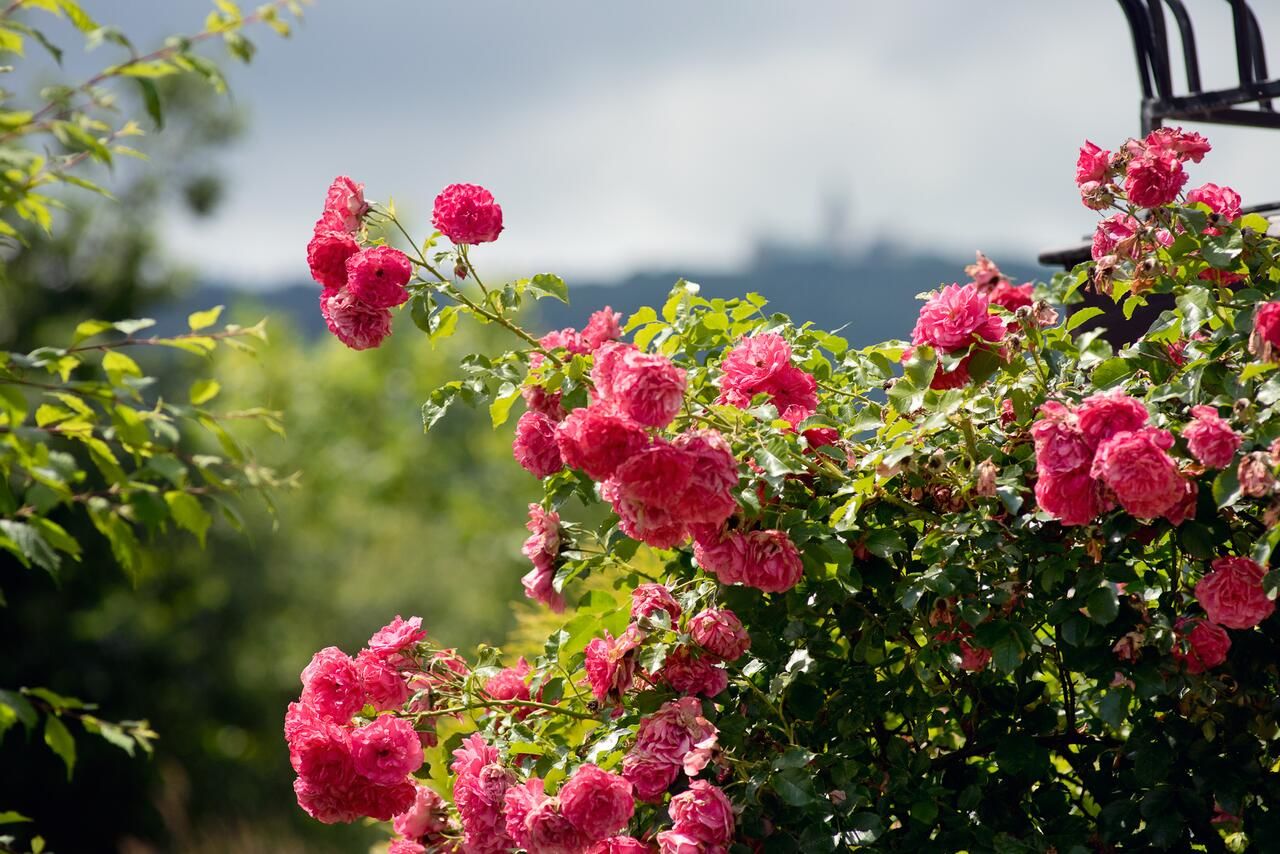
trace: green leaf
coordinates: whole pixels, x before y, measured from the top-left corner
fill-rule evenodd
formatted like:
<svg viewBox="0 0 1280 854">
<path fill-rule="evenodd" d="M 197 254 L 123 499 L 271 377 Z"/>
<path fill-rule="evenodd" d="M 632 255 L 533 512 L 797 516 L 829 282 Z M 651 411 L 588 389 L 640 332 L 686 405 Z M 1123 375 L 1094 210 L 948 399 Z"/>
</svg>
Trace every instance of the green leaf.
<svg viewBox="0 0 1280 854">
<path fill-rule="evenodd" d="M 1109 690 L 1099 704 L 1099 717 L 1111 727 L 1118 729 L 1122 726 L 1128 713 L 1130 702 L 1132 698 L 1132 689 L 1123 687 Z"/>
<path fill-rule="evenodd" d="M 521 398 L 520 388 L 509 382 L 504 382 L 499 389 L 498 395 L 494 398 L 489 407 L 492 425 L 495 428 L 505 423 L 508 419 L 510 411 L 516 400 Z"/>
<path fill-rule="evenodd" d="M 71 21 L 75 27 L 83 33 L 87 34 L 100 29 L 100 25 L 84 11 L 76 0 L 57 0 L 58 5 Z"/>
<path fill-rule="evenodd" d="M 76 749 L 74 740 L 64 724 L 55 715 L 51 715 L 46 718 L 44 733 L 44 740 L 51 750 L 63 760 L 66 766 L 68 780 L 71 779 L 76 759 Z"/>
<path fill-rule="evenodd" d="M 27 565 L 33 564 L 51 573 L 56 572 L 62 560 L 37 529 L 27 523 L 6 519 L 0 521 L 0 545 L 7 548 L 16 555 Z"/>
<path fill-rule="evenodd" d="M 448 385 L 434 390 L 429 399 L 421 408 L 424 427 L 424 432 L 428 432 L 443 416 L 456 398 L 461 388 L 460 383 L 455 382 Z"/>
<path fill-rule="evenodd" d="M 202 311 L 195 312 L 189 315 L 188 321 L 190 329 L 194 332 L 211 326 L 217 322 L 225 306 L 219 305 L 210 309 Z"/>
<path fill-rule="evenodd" d="M 1094 306 L 1082 308 L 1072 313 L 1065 325 L 1065 329 L 1069 332 L 1074 330 L 1084 323 L 1106 313 L 1102 308 Z"/>
<path fill-rule="evenodd" d="M 1230 466 L 1220 472 L 1213 482 L 1212 487 L 1212 494 L 1218 508 L 1221 509 L 1235 503 L 1242 496 L 1242 490 L 1239 482 L 1236 468 Z"/>
<path fill-rule="evenodd" d="M 190 402 L 196 406 L 203 405 L 216 397 L 221 389 L 220 383 L 215 379 L 197 379 L 191 386 L 189 393 Z"/>
<path fill-rule="evenodd" d="M 568 289 L 565 283 L 559 276 L 544 273 L 533 276 L 528 283 L 528 290 L 539 298 L 546 296 L 554 297 L 565 304 L 569 304 Z"/>
<path fill-rule="evenodd" d="M 792 806 L 802 807 L 812 803 L 816 798 L 813 783 L 813 777 L 808 771 L 802 768 L 788 768 L 770 777 L 770 784 L 784 802 Z"/>
<path fill-rule="evenodd" d="M 1114 357 L 1104 361 L 1094 369 L 1091 379 L 1093 386 L 1100 389 L 1105 389 L 1117 384 L 1122 380 L 1132 375 L 1135 369 L 1125 358 Z"/>
<path fill-rule="evenodd" d="M 887 559 L 893 554 L 907 551 L 908 547 L 902 536 L 896 531 L 888 529 L 880 529 L 870 532 L 863 544 L 867 550 L 879 557 Z"/>
<path fill-rule="evenodd" d="M 15 691 L 0 689 L 0 734 L 19 721 L 28 732 L 34 728 L 38 721 L 37 711 L 31 703 L 21 694 Z"/>
<path fill-rule="evenodd" d="M 142 377 L 143 373 L 140 367 L 132 358 L 116 350 L 111 350 L 106 352 L 102 359 L 102 367 L 108 374 L 113 384 L 119 384 L 123 376 Z"/>
<path fill-rule="evenodd" d="M 211 517 L 195 496 L 187 492 L 174 490 L 165 493 L 164 498 L 176 524 L 194 535 L 204 548 L 206 535 L 212 521 Z"/>
<path fill-rule="evenodd" d="M 146 111 L 158 130 L 164 129 L 163 109 L 158 89 L 152 80 L 142 77 L 134 77 L 135 81 L 140 90 Z"/>
<path fill-rule="evenodd" d="M 33 820 L 15 811 L 4 811 L 0 813 L 0 825 L 6 824 L 25 823 Z"/>
<path fill-rule="evenodd" d="M 1086 603 L 1090 618 L 1101 625 L 1106 625 L 1115 620 L 1118 614 L 1119 606 L 1118 599 L 1115 588 L 1108 584 L 1105 584 L 1089 594 Z"/>
</svg>

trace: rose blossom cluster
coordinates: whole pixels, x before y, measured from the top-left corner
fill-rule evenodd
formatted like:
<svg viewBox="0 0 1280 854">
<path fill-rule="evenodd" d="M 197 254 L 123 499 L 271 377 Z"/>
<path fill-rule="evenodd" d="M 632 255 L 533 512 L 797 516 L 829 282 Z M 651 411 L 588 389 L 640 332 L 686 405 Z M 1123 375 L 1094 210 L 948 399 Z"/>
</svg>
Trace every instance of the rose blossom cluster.
<svg viewBox="0 0 1280 854">
<path fill-rule="evenodd" d="M 757 395 L 765 395 L 778 412 L 779 417 L 795 427 L 815 413 L 817 406 L 816 381 L 812 375 L 792 363 L 792 348 L 778 333 L 763 333 L 744 338 L 725 354 L 720 366 L 723 373 L 718 403 L 747 409 Z"/>
<path fill-rule="evenodd" d="M 1146 520 L 1164 517 L 1176 526 L 1195 511 L 1196 481 L 1185 476 L 1168 452 L 1175 440 L 1168 431 L 1148 426 L 1149 415 L 1143 403 L 1117 391 L 1092 396 L 1073 408 L 1053 400 L 1043 405 L 1031 432 L 1035 443 L 1037 475 L 1035 494 L 1040 507 L 1064 525 L 1085 525 L 1118 504 L 1131 515 Z"/>
<path fill-rule="evenodd" d="M 1266 570 L 1250 558 L 1225 556 L 1215 559 L 1211 565 L 1211 571 L 1198 582 L 1194 594 L 1211 622 L 1231 629 L 1247 629 L 1256 626 L 1274 613 L 1276 605 L 1267 595 L 1263 587 Z"/>
<path fill-rule="evenodd" d="M 1075 179 L 1085 205 L 1095 210 L 1101 210 L 1111 205 L 1120 190 L 1117 184 L 1123 183 L 1124 193 L 1133 204 L 1146 208 L 1158 207 L 1174 201 L 1188 179 L 1182 164 L 1188 161 L 1199 163 L 1212 148 L 1207 140 L 1199 134 L 1176 128 L 1159 128 L 1142 140 L 1130 140 L 1116 153 L 1105 150 L 1088 140 L 1079 150 Z"/>
<path fill-rule="evenodd" d="M 541 505 L 533 503 L 529 504 L 529 519 L 525 526 L 531 533 L 522 546 L 522 554 L 531 561 L 533 568 L 521 579 L 526 597 L 543 604 L 558 613 L 563 611 L 566 603 L 560 593 L 554 589 L 553 583 L 560 546 L 560 517 L 557 511 L 544 509 Z"/>
<path fill-rule="evenodd" d="M 735 822 L 731 804 L 721 789 L 704 780 L 694 780 L 686 791 L 673 797 L 669 805 L 668 813 L 674 823 L 672 829 L 660 832 L 657 837 L 661 854 L 725 854 L 734 832 Z"/>
<path fill-rule="evenodd" d="M 912 345 L 903 353 L 902 362 L 909 361 L 918 346 L 930 346 L 943 355 L 966 355 L 949 371 L 938 365 L 930 384 L 931 388 L 941 390 L 962 387 L 971 381 L 969 370 L 974 344 L 984 349 L 1002 340 L 1007 330 L 1005 321 L 990 311 L 992 290 L 983 290 L 975 282 L 963 285 L 951 284 L 934 294 L 921 309 L 912 337 Z"/>
<path fill-rule="evenodd" d="M 803 576 L 804 568 L 799 552 L 785 531 L 767 529 L 763 530 L 724 530 L 709 534 L 700 532 L 695 541 L 694 557 L 700 567 L 718 578 L 721 583 L 728 585 L 741 584 L 771 593 L 783 593 L 795 586 Z"/>
<path fill-rule="evenodd" d="M 700 702 L 695 697 L 685 697 L 664 704 L 660 709 L 642 720 L 638 729 L 635 743 L 623 759 L 623 777 L 633 784 L 636 797 L 646 801 L 658 801 L 682 773 L 694 778 L 708 766 L 717 748 L 718 729 L 702 715 Z"/>
<path fill-rule="evenodd" d="M 471 245 L 496 241 L 503 228 L 503 216 L 501 208 L 487 189 L 473 184 L 458 183 L 450 185 L 440 192 L 434 202 L 433 213 L 433 226 L 457 245 Z"/>
<path fill-rule="evenodd" d="M 409 296 L 406 286 L 412 276 L 412 264 L 404 252 L 382 245 L 361 247 L 358 241 L 364 217 L 370 208 L 363 195 L 363 185 L 341 175 L 330 185 L 322 215 L 316 223 L 307 250 L 308 263 L 313 277 L 323 288 L 320 298 L 321 312 L 330 331 L 349 348 L 360 350 L 377 347 L 391 331 L 391 308 L 403 304 Z"/>
<path fill-rule="evenodd" d="M 298 776 L 294 787 L 300 807 L 324 823 L 350 822 L 364 815 L 386 821 L 413 808 L 417 794 L 411 775 L 423 764 L 422 741 L 408 720 L 391 715 L 375 715 L 370 721 L 355 716 L 370 705 L 376 711 L 398 709 L 411 698 L 410 681 L 415 669 L 413 649 L 425 636 L 420 618 L 396 619 L 371 637 L 367 647 L 354 659 L 332 646 L 317 653 L 301 674 L 303 688 L 299 700 L 289 705 L 284 728 L 292 765 Z"/>
<path fill-rule="evenodd" d="M 1230 465 L 1243 440 L 1219 414 L 1215 407 L 1200 405 L 1192 408 L 1191 413 L 1194 417 L 1193 422 L 1183 429 L 1182 434 L 1192 455 L 1202 464 L 1209 468 L 1225 468 Z"/>
</svg>

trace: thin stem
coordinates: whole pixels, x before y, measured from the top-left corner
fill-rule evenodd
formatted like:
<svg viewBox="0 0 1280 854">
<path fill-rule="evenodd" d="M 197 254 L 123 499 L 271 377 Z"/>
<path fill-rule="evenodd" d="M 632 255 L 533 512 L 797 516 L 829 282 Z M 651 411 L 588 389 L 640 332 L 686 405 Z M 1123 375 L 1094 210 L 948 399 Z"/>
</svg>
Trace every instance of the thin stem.
<svg viewBox="0 0 1280 854">
<path fill-rule="evenodd" d="M 598 717 L 590 714 L 571 710 L 560 706 L 534 701 L 492 699 L 487 701 L 415 713 L 415 718 L 430 718 L 463 713 L 468 711 L 479 710 L 488 710 L 498 707 L 512 707 L 536 709 L 553 712 L 566 716 L 583 720 L 596 721 Z"/>
</svg>

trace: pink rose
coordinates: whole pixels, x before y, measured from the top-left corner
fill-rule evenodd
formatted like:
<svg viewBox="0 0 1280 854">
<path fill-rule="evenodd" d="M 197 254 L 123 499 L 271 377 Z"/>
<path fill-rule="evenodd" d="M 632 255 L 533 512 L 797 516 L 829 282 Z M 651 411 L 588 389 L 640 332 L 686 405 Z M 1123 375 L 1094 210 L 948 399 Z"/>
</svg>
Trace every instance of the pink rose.
<svg viewBox="0 0 1280 854">
<path fill-rule="evenodd" d="M 618 340 L 622 335 L 621 326 L 621 314 L 607 306 L 602 309 L 593 313 L 581 333 L 582 338 L 589 350 L 593 351 L 608 341 Z"/>
<path fill-rule="evenodd" d="M 533 810 L 547 800 L 542 779 L 537 777 L 530 777 L 526 782 L 512 786 L 505 792 L 503 810 L 506 831 L 519 847 L 528 849 L 530 844 L 529 837 L 528 819 Z"/>
<path fill-rule="evenodd" d="M 1243 557 L 1220 557 L 1212 562 L 1212 571 L 1201 579 L 1195 587 L 1195 594 L 1211 622 L 1230 628 L 1245 629 L 1255 627 L 1275 611 L 1275 602 L 1268 598 L 1261 585 L 1266 571 L 1253 560 Z"/>
<path fill-rule="evenodd" d="M 700 695 L 712 698 L 724 691 L 728 684 L 727 675 L 723 669 L 717 666 L 715 660 L 709 657 L 695 656 L 687 646 L 679 646 L 667 656 L 659 675 L 662 681 L 678 693 L 686 695 Z"/>
<path fill-rule="evenodd" d="M 415 616 L 405 620 L 398 614 L 391 622 L 373 634 L 366 645 L 368 649 L 384 659 L 390 659 L 414 646 L 427 637 L 427 631 L 422 628 L 422 618 Z"/>
<path fill-rule="evenodd" d="M 463 830 L 463 850 L 467 852 L 482 852 L 486 854 L 507 854 L 515 844 L 508 834 L 504 812 L 506 795 L 514 783 L 513 773 L 497 764 L 485 765 L 476 775 L 459 776 L 455 781 L 454 798 Z"/>
<path fill-rule="evenodd" d="M 812 376 L 793 364 L 791 348 L 782 336 L 775 333 L 762 333 L 743 339 L 725 354 L 720 366 L 723 373 L 719 403 L 746 409 L 756 395 L 765 394 L 778 411 L 781 418 L 796 426 L 814 413 L 817 405 L 816 382 Z"/>
<path fill-rule="evenodd" d="M 342 231 L 322 231 L 315 234 L 307 245 L 307 259 L 310 271 L 315 281 L 327 289 L 342 289 L 347 283 L 347 260 L 358 253 L 360 247 L 351 235 Z"/>
<path fill-rule="evenodd" d="M 1177 504 L 1186 495 L 1186 485 L 1176 463 L 1166 451 L 1173 445 L 1173 437 L 1168 431 L 1145 427 L 1135 431 L 1119 433 L 1104 441 L 1099 447 L 1090 471 L 1091 476 L 1107 484 L 1127 513 L 1142 519 L 1153 519 L 1163 515 Z"/>
<path fill-rule="evenodd" d="M 298 777 L 294 782 L 295 795 L 299 806 L 311 817 L 325 824 L 353 822 L 362 816 L 347 787 L 333 787 L 315 782 L 303 777 Z"/>
<path fill-rule="evenodd" d="M 636 662 L 634 654 L 639 645 L 639 635 L 635 626 L 631 626 L 616 639 L 606 630 L 603 636 L 592 639 L 586 647 L 584 667 L 594 696 L 598 701 L 604 702 L 610 699 L 618 699 L 633 686 Z"/>
<path fill-rule="evenodd" d="M 350 785 L 356 773 L 351 753 L 351 745 L 347 729 L 331 721 L 312 714 L 307 716 L 306 723 L 296 727 L 288 741 L 291 765 L 296 773 L 313 784 L 334 789 Z"/>
<path fill-rule="evenodd" d="M 956 284 L 948 285 L 929 299 L 921 309 L 913 334 L 911 343 L 916 346 L 927 345 L 948 353 L 967 349 L 977 341 L 994 342 L 1002 340 L 1005 334 L 1005 326 L 1002 320 L 989 312 L 989 300 L 973 283 L 962 286 Z"/>
<path fill-rule="evenodd" d="M 688 790 L 672 798 L 668 810 L 674 824 L 673 830 L 698 840 L 705 845 L 727 845 L 732 839 L 735 823 L 731 804 L 722 791 L 705 780 L 694 780 Z"/>
<path fill-rule="evenodd" d="M 490 192 L 482 187 L 470 184 L 454 184 L 445 188 L 434 200 L 433 225 L 455 244 L 476 244 L 496 241 L 503 228 L 502 210 Z"/>
<path fill-rule="evenodd" d="M 660 854 L 721 854 L 725 849 L 721 847 L 711 847 L 705 846 L 694 837 L 682 832 L 673 829 L 660 832 L 657 836 Z"/>
<path fill-rule="evenodd" d="M 364 691 L 355 662 L 336 647 L 328 647 L 316 653 L 301 675 L 303 686 L 300 701 L 322 716 L 341 723 L 347 722 L 364 704 Z"/>
<path fill-rule="evenodd" d="M 738 508 L 735 492 L 739 481 L 739 467 L 728 442 L 715 430 L 693 430 L 681 434 L 672 441 L 672 447 L 683 453 L 682 462 L 687 467 L 688 477 L 685 487 L 670 505 L 674 513 L 687 525 L 722 526 Z"/>
<path fill-rule="evenodd" d="M 1195 406 L 1191 410 L 1195 420 L 1181 432 L 1191 453 L 1204 465 L 1211 468 L 1224 468 L 1229 466 L 1243 440 L 1218 413 L 1215 407 L 1208 406 Z"/>
<path fill-rule="evenodd" d="M 804 570 L 799 553 L 785 531 L 775 530 L 756 530 L 744 534 L 742 569 L 742 583 L 765 592 L 782 593 L 794 587 L 802 577 Z"/>
<path fill-rule="evenodd" d="M 595 391 L 600 400 L 612 406 L 618 412 L 638 424 L 651 427 L 664 427 L 670 423 L 681 408 L 686 387 L 686 375 L 684 370 L 676 366 L 664 356 L 646 353 L 625 345 L 613 345 L 607 385 L 596 384 Z"/>
<path fill-rule="evenodd" d="M 1051 401 L 1041 406 L 1040 417 L 1032 426 L 1030 431 L 1035 445 L 1037 470 L 1040 477 L 1069 474 L 1089 465 L 1093 456 L 1093 449 L 1080 430 L 1075 414 L 1060 403 Z"/>
<path fill-rule="evenodd" d="M 406 811 L 395 816 L 393 825 L 396 832 L 407 839 L 420 840 L 424 837 L 438 834 L 447 830 L 449 825 L 447 803 L 432 789 L 415 781 L 415 799 L 413 805 Z"/>
<path fill-rule="evenodd" d="M 538 385 L 527 385 L 521 388 L 521 395 L 528 409 L 541 413 L 557 423 L 561 421 L 567 416 L 562 403 L 562 391 L 551 391 Z"/>
<path fill-rule="evenodd" d="M 376 717 L 372 723 L 354 730 L 351 735 L 352 755 L 357 773 L 376 784 L 391 785 L 402 781 L 420 767 L 424 760 L 422 748 L 414 728 L 407 720 L 388 715 Z"/>
<path fill-rule="evenodd" d="M 346 176 L 338 176 L 331 184 L 327 191 L 321 223 L 332 224 L 354 234 L 359 230 L 363 218 L 368 212 L 370 208 L 363 195 L 364 185 L 356 182 Z M 317 231 L 321 224 L 317 223 Z"/>
<path fill-rule="evenodd" d="M 959 641 L 960 655 L 960 665 L 963 670 L 970 672 L 978 672 L 984 670 L 990 662 L 993 654 L 990 649 L 975 646 L 969 638 L 963 638 Z"/>
<path fill-rule="evenodd" d="M 1181 128 L 1165 128 L 1154 129 L 1143 142 L 1148 150 L 1158 153 L 1169 153 L 1183 161 L 1189 160 L 1198 164 L 1211 149 L 1209 142 L 1199 133 L 1185 131 Z"/>
<path fill-rule="evenodd" d="M 636 587 L 632 594 L 631 619 L 636 620 L 648 617 L 660 611 L 664 611 L 669 615 L 672 625 L 680 617 L 682 610 L 666 586 L 656 583 L 645 583 Z"/>
<path fill-rule="evenodd" d="M 522 655 L 515 668 L 505 668 L 485 682 L 484 691 L 495 700 L 508 701 L 512 700 L 529 701 L 531 697 L 530 688 L 525 680 L 530 672 L 529 664 Z M 512 707 L 517 719 L 524 719 L 533 709 Z"/>
<path fill-rule="evenodd" d="M 1069 473 L 1040 475 L 1035 486 L 1036 500 L 1041 509 L 1058 520 L 1063 526 L 1076 526 L 1087 525 L 1102 512 L 1103 506 L 1098 493 L 1098 487 L 1085 467 Z"/>
<path fill-rule="evenodd" d="M 1273 492 L 1276 486 L 1276 480 L 1273 471 L 1273 459 L 1267 452 L 1251 452 L 1242 458 L 1237 468 L 1237 478 L 1241 486 L 1242 493 L 1246 496 L 1256 498 L 1264 497 Z"/>
<path fill-rule="evenodd" d="M 358 783 L 350 796 L 354 807 L 361 815 L 383 822 L 391 822 L 396 815 L 404 812 L 412 806 L 415 796 L 415 786 L 406 779 L 397 783 L 385 785 Z"/>
<path fill-rule="evenodd" d="M 1115 389 L 1109 393 L 1097 394 L 1081 402 L 1075 410 L 1076 419 L 1081 433 L 1091 448 L 1096 450 L 1102 442 L 1121 432 L 1135 431 L 1147 424 L 1149 415 L 1144 405 L 1139 401 Z"/>
<path fill-rule="evenodd" d="M 526 528 L 531 534 L 522 544 L 522 554 L 532 562 L 536 568 L 551 573 L 559 553 L 561 540 L 560 531 L 560 517 L 557 511 L 544 509 L 540 504 L 530 503 L 528 507 L 529 517 L 526 523 Z"/>
<path fill-rule="evenodd" d="M 646 447 L 650 440 L 644 428 L 624 415 L 601 406 L 593 405 L 573 410 L 560 424 L 556 431 L 556 443 L 562 458 L 568 466 L 581 470 L 594 480 L 603 481 L 611 477 L 619 467 Z"/>
<path fill-rule="evenodd" d="M 320 296 L 321 313 L 330 331 L 347 347 L 354 350 L 364 350 L 378 347 L 391 332 L 392 316 L 390 311 L 369 306 L 359 301 L 347 289 L 326 289 Z"/>
<path fill-rule="evenodd" d="M 537 566 L 521 578 L 521 582 L 526 598 L 540 603 L 557 613 L 563 612 L 566 603 L 561 593 L 554 589 L 554 571 Z"/>
<path fill-rule="evenodd" d="M 617 469 L 612 479 L 606 482 L 601 495 L 609 501 L 620 518 L 620 526 L 623 532 L 656 548 L 670 548 L 684 541 L 687 535 L 684 521 L 673 510 L 689 486 L 692 475 L 687 454 L 665 441 L 656 440 L 653 444 L 632 456 Z"/>
<path fill-rule="evenodd" d="M 1237 219 L 1241 213 L 1241 195 L 1229 187 L 1221 187 L 1212 183 L 1207 183 L 1189 191 L 1186 197 L 1188 203 L 1202 203 L 1206 205 L 1215 213 L 1230 221 Z"/>
<path fill-rule="evenodd" d="M 1280 352 L 1280 301 L 1261 304 L 1256 310 L 1253 331 L 1250 341 L 1250 349 L 1261 358 L 1271 360 L 1274 352 Z"/>
<path fill-rule="evenodd" d="M 656 801 L 665 793 L 680 773 L 680 765 L 665 758 L 643 751 L 632 751 L 625 756 L 623 762 L 623 776 L 633 785 L 636 797 L 648 802 Z"/>
<path fill-rule="evenodd" d="M 586 837 L 593 840 L 608 836 L 624 828 L 634 813 L 635 807 L 632 784 L 619 775 L 604 771 L 591 764 L 584 764 L 578 768 L 559 791 L 562 814 Z"/>
<path fill-rule="evenodd" d="M 408 300 L 409 295 L 405 287 L 412 275 L 412 266 L 408 257 L 402 252 L 389 246 L 375 246 L 359 251 L 346 259 L 346 287 L 357 300 L 375 309 L 386 309 L 401 305 Z"/>
<path fill-rule="evenodd" d="M 733 610 L 711 608 L 701 612 L 690 619 L 688 629 L 694 641 L 706 651 L 725 661 L 734 661 L 740 657 L 750 648 L 751 642 L 750 637 Z"/>
<path fill-rule="evenodd" d="M 1229 635 L 1220 625 L 1204 620 L 1191 620 L 1182 617 L 1175 625 L 1177 639 L 1172 650 L 1173 657 L 1183 664 L 1191 675 L 1200 674 L 1225 663 L 1231 644 Z M 1183 651 L 1182 644 L 1185 640 L 1187 649 Z"/>
<path fill-rule="evenodd" d="M 743 565 L 745 558 L 745 539 L 741 532 L 721 532 L 713 537 L 697 539 L 694 544 L 694 559 L 704 571 L 714 575 L 724 584 L 729 585 L 741 583 L 743 575 Z"/>
<path fill-rule="evenodd" d="M 424 846 L 416 842 L 405 839 L 398 839 L 391 842 L 387 849 L 386 854 L 426 854 L 427 850 Z"/>
<path fill-rule="evenodd" d="M 596 843 L 586 850 L 585 854 L 652 854 L 652 846 L 630 836 L 614 836 Z"/>
<path fill-rule="evenodd" d="M 1188 178 L 1178 156 L 1171 152 L 1152 148 L 1142 155 L 1132 158 L 1126 166 L 1125 192 L 1130 202 L 1142 208 L 1154 208 L 1173 202 Z"/>
<path fill-rule="evenodd" d="M 1092 240 L 1092 259 L 1097 262 L 1107 255 L 1117 254 L 1121 242 L 1128 241 L 1136 235 L 1141 227 L 1139 221 L 1130 214 L 1118 213 L 1099 221 Z M 1125 253 L 1129 258 L 1136 254 L 1130 247 Z"/>
<path fill-rule="evenodd" d="M 513 445 L 513 454 L 517 462 L 536 477 L 541 478 L 547 477 L 563 469 L 564 464 L 555 440 L 556 432 L 556 423 L 541 413 L 526 410 L 517 423 Z"/>
<path fill-rule="evenodd" d="M 561 805 L 558 798 L 550 798 L 533 807 L 526 820 L 528 831 L 528 854 L 579 854 L 592 841 L 585 837 L 561 811 Z"/>
<path fill-rule="evenodd" d="M 450 765 L 450 770 L 458 777 L 476 777 L 484 767 L 498 762 L 500 757 L 498 749 L 486 743 L 480 733 L 473 733 L 462 741 L 462 746 L 454 750 L 452 754 L 454 758 Z"/>
<path fill-rule="evenodd" d="M 1112 153 L 1102 149 L 1087 139 L 1085 143 L 1080 149 L 1077 161 L 1075 181 L 1083 192 L 1088 184 L 1098 185 L 1105 182 L 1108 178 Z"/>
<path fill-rule="evenodd" d="M 1033 285 L 1029 283 L 1015 286 L 1008 282 L 1002 281 L 989 292 L 989 301 L 991 305 L 998 305 L 1012 313 L 1023 307 L 1030 307 L 1033 303 Z"/>
<path fill-rule="evenodd" d="M 403 676 L 383 658 L 371 650 L 365 649 L 358 654 L 355 660 L 366 701 L 380 711 L 386 711 L 400 708 L 409 698 L 411 692 Z"/>
</svg>

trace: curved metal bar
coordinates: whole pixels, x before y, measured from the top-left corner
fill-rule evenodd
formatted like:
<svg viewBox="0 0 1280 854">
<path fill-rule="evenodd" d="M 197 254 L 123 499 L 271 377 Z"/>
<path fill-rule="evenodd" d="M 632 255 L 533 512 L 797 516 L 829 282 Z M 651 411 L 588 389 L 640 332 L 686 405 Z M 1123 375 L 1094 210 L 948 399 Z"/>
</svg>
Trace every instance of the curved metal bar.
<svg viewBox="0 0 1280 854">
<path fill-rule="evenodd" d="M 1251 35 L 1251 47 L 1253 55 L 1253 65 L 1256 79 L 1265 82 L 1268 78 L 1267 64 L 1264 45 L 1260 26 L 1255 14 L 1246 4 L 1245 8 L 1248 13 Z M 1271 99 L 1259 99 L 1259 109 L 1270 112 L 1275 110 Z"/>
<path fill-rule="evenodd" d="M 1231 7 L 1232 11 L 1237 57 L 1237 66 L 1241 87 L 1254 82 L 1253 41 L 1250 24 L 1252 17 L 1252 13 L 1245 0 L 1225 0 Z"/>
<path fill-rule="evenodd" d="M 1161 98 L 1169 98 L 1174 96 L 1166 27 L 1161 0 L 1147 0 L 1147 15 L 1150 29 L 1153 51 L 1151 55 L 1156 86 Z"/>
<path fill-rule="evenodd" d="M 1154 94 L 1153 85 L 1149 65 L 1149 36 L 1146 27 L 1147 15 L 1139 0 L 1117 0 L 1125 15 L 1131 32 L 1138 69 L 1140 83 L 1144 99 L 1151 99 Z"/>
<path fill-rule="evenodd" d="M 1183 51 L 1186 78 L 1189 91 L 1193 93 L 1200 93 L 1202 89 L 1194 31 L 1191 20 L 1181 0 L 1165 0 L 1176 22 Z M 1260 37 L 1255 25 L 1254 33 Z M 1261 79 L 1265 79 L 1264 71 Z"/>
</svg>

